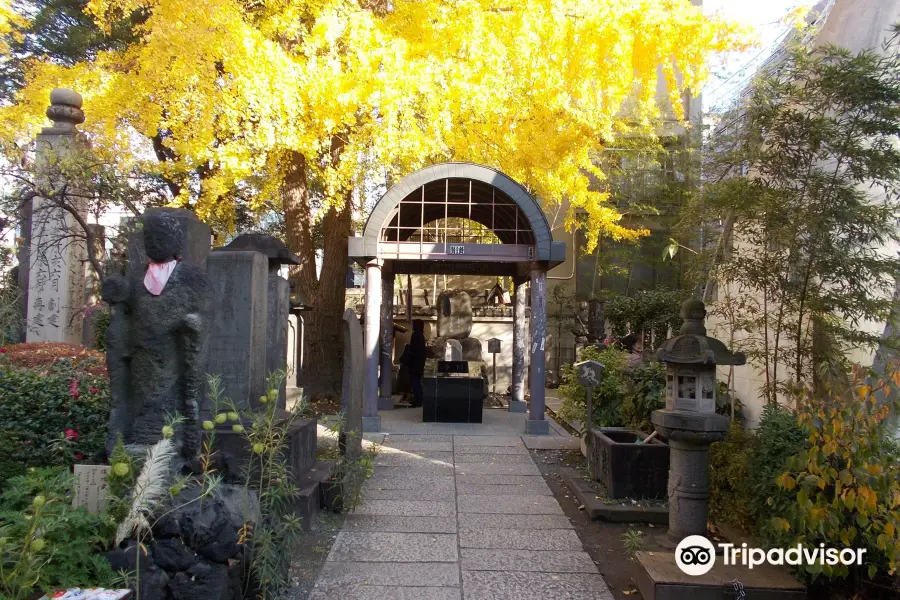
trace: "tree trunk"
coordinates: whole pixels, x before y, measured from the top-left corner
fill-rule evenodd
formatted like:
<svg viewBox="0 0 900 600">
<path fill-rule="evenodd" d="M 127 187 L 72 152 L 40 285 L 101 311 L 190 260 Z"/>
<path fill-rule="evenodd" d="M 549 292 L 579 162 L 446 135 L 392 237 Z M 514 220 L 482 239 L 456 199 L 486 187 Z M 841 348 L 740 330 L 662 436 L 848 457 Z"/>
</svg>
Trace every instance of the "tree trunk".
<svg viewBox="0 0 900 600">
<path fill-rule="evenodd" d="M 304 364 L 298 379 L 309 398 L 338 397 L 341 389 L 343 365 L 342 338 L 342 326 L 348 257 L 348 238 L 351 233 L 352 204 L 349 192 L 342 207 L 328 209 L 322 220 L 324 250 L 321 274 L 316 276 L 316 250 L 312 234 L 313 216 L 310 210 L 308 176 L 304 157 L 295 152 L 290 158 L 281 194 L 284 213 L 287 247 L 299 256 L 301 264 L 291 269 L 290 280 L 297 290 L 305 294 L 312 310 L 304 313 L 305 335 Z"/>
</svg>

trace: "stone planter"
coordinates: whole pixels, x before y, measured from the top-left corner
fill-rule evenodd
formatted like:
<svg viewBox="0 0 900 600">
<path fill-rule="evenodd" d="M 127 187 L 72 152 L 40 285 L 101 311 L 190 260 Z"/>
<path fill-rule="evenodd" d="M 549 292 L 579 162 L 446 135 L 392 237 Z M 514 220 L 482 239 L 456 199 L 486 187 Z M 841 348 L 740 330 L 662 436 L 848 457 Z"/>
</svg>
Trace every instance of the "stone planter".
<svg viewBox="0 0 900 600">
<path fill-rule="evenodd" d="M 605 485 L 610 498 L 665 498 L 667 493 L 669 462 L 669 446 L 656 438 L 647 443 L 637 444 L 635 440 L 646 438 L 646 434 L 637 431 L 620 428 L 596 428 L 591 431 L 591 444 L 589 450 L 589 462 L 592 476 Z"/>
<path fill-rule="evenodd" d="M 251 455 L 251 450 L 243 433 L 234 433 L 231 423 L 216 426 L 215 448 L 217 455 L 219 472 L 229 481 L 243 483 L 247 466 Z M 314 466 L 316 458 L 317 422 L 316 418 L 296 419 L 287 435 L 289 440 L 285 458 L 289 461 L 291 472 L 296 480 L 301 478 Z M 248 420 L 242 423 L 245 428 L 249 428 L 251 424 Z"/>
</svg>

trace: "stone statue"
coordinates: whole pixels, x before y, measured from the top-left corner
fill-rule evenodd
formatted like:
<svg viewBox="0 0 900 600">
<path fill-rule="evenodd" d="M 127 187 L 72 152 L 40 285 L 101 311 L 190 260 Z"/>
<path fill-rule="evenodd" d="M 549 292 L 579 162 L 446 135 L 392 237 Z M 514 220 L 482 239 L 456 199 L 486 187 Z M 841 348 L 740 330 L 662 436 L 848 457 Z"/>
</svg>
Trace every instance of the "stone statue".
<svg viewBox="0 0 900 600">
<path fill-rule="evenodd" d="M 199 455 L 201 434 L 198 422 L 198 411 L 205 367 L 204 354 L 208 324 L 207 311 L 210 293 L 209 279 L 202 267 L 181 261 L 186 236 L 182 225 L 174 215 L 161 210 L 142 217 L 144 249 L 149 262 L 144 265 L 131 264 L 126 276 L 116 275 L 103 280 L 102 297 L 111 306 L 111 318 L 107 336 L 107 362 L 111 386 L 111 408 L 107 449 L 109 453 L 120 434 L 126 445 L 144 446 L 158 442 L 167 416 L 179 413 L 185 420 L 176 430 L 176 441 L 184 458 L 190 460 Z"/>
</svg>

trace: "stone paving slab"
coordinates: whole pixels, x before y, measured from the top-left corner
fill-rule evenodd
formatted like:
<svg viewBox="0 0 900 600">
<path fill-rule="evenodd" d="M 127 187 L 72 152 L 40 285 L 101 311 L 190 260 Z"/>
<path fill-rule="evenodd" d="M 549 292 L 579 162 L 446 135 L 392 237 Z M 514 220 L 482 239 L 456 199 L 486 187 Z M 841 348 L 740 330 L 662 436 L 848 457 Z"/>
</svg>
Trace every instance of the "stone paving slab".
<svg viewBox="0 0 900 600">
<path fill-rule="evenodd" d="M 381 453 L 376 457 L 374 462 L 375 466 L 417 466 L 429 463 L 442 463 L 448 465 L 453 464 L 454 456 L 452 452 L 417 452 L 413 453 L 405 452 L 394 452 L 392 453 Z"/>
<path fill-rule="evenodd" d="M 522 416 L 486 410 L 484 425 L 416 423 L 422 416 L 415 411 L 382 412 L 385 431 L 405 431 L 404 435 L 386 435 L 372 477 L 363 488 L 361 505 L 345 519 L 343 529 L 338 535 L 309 600 L 540 600 L 613 599 L 567 518 L 540 473 L 520 433 Z M 548 438 L 556 440 L 550 448 L 566 442 L 555 428 Z"/>
<path fill-rule="evenodd" d="M 456 493 L 460 495 L 479 495 L 483 496 L 504 495 L 541 495 L 552 496 L 552 492 L 548 486 L 542 481 L 528 484 L 510 485 L 459 484 L 458 483 Z"/>
<path fill-rule="evenodd" d="M 317 588 L 346 586 L 360 584 L 373 586 L 460 587 L 460 575 L 458 567 L 452 563 L 422 563 L 418 562 L 406 563 L 372 562 L 327 562 L 322 570 L 316 586 Z"/>
<path fill-rule="evenodd" d="M 580 573 L 597 574 L 599 570 L 585 551 L 539 551 L 521 550 L 461 548 L 461 566 L 464 571 L 542 572 L 559 573 Z"/>
<path fill-rule="evenodd" d="M 511 447 L 524 446 L 520 436 L 476 436 L 458 435 L 454 437 L 454 446 L 506 446 Z"/>
<path fill-rule="evenodd" d="M 345 519 L 344 530 L 351 531 L 363 531 L 409 533 L 456 533 L 458 526 L 456 517 L 435 517 L 375 515 L 348 514 Z"/>
<path fill-rule="evenodd" d="M 457 485 L 519 485 L 542 484 L 546 485 L 542 476 L 538 475 L 499 475 L 495 474 L 485 475 L 477 475 L 457 474 L 456 479 Z"/>
<path fill-rule="evenodd" d="M 308 600 L 449 600 L 461 600 L 460 587 L 407 587 L 385 586 L 355 585 L 337 590 L 330 588 L 322 590 L 314 589 L 310 595 Z"/>
<path fill-rule="evenodd" d="M 456 492 L 451 489 L 437 489 L 425 486 L 407 489 L 386 489 L 375 487 L 367 487 L 364 493 L 363 497 L 365 501 L 372 500 L 403 500 L 432 501 L 452 503 L 456 501 Z"/>
<path fill-rule="evenodd" d="M 525 464 L 489 464 L 469 463 L 456 465 L 455 468 L 457 475 L 527 475 L 540 476 L 540 472 L 533 462 Z"/>
<path fill-rule="evenodd" d="M 495 446 L 473 445 L 456 445 L 454 449 L 455 453 L 460 454 L 518 454 L 529 455 L 529 451 L 524 445 L 512 446 Z"/>
<path fill-rule="evenodd" d="M 530 465 L 534 464 L 530 455 L 526 454 L 481 454 L 455 453 L 453 459 L 457 465 L 461 465 L 474 463 L 479 464 L 526 464 Z"/>
<path fill-rule="evenodd" d="M 458 545 L 457 536 L 452 534 L 370 532 L 369 532 L 341 531 L 337 536 L 328 558 L 329 562 L 347 561 L 382 562 L 447 562 L 456 563 L 458 559 Z"/>
<path fill-rule="evenodd" d="M 428 461 L 419 461 L 412 464 L 396 465 L 392 466 L 384 465 L 375 465 L 374 474 L 384 476 L 402 474 L 400 475 L 419 476 L 429 476 L 439 475 L 452 476 L 454 473 L 454 467 L 450 462 Z"/>
<path fill-rule="evenodd" d="M 454 450 L 452 442 L 426 442 L 404 441 L 397 441 L 384 445 L 381 450 L 381 453 L 389 453 L 395 451 L 413 452 L 424 451 L 440 451 L 451 452 Z"/>
<path fill-rule="evenodd" d="M 582 551 L 582 544 L 575 531 L 570 529 L 546 530 L 489 529 L 489 530 L 463 532 L 459 533 L 459 543 L 461 548 L 526 550 L 561 551 Z"/>
<path fill-rule="evenodd" d="M 368 499 L 365 495 L 362 504 L 354 510 L 354 514 L 371 515 L 410 516 L 441 517 L 451 517 L 456 515 L 456 508 L 453 502 L 444 502 L 421 500 L 388 500 Z"/>
<path fill-rule="evenodd" d="M 553 496 L 521 496 L 517 495 L 503 496 L 458 496 L 458 509 L 459 513 L 512 514 L 517 515 L 553 514 L 564 515 L 562 509 Z"/>
<path fill-rule="evenodd" d="M 376 468 L 373 476 L 366 484 L 363 494 L 368 490 L 373 488 L 388 489 L 418 489 L 426 487 L 434 489 L 451 490 L 455 489 L 454 477 L 442 475 L 423 475 L 400 469 Z"/>
<path fill-rule="evenodd" d="M 537 529 L 542 530 L 565 529 L 574 529 L 573 525 L 565 515 L 519 515 L 472 513 L 467 514 L 458 514 L 458 524 L 460 532 L 469 531 L 479 531 L 487 529 Z"/>
<path fill-rule="evenodd" d="M 463 571 L 463 594 L 467 600 L 613 600 L 613 596 L 600 575 L 553 573 L 535 573 L 519 572 L 509 573 L 490 571 Z"/>
<path fill-rule="evenodd" d="M 421 443 L 425 442 L 430 443 L 436 442 L 453 443 L 453 435 L 437 434 L 392 434 L 385 437 L 383 443 L 386 447 L 397 443 Z"/>
</svg>

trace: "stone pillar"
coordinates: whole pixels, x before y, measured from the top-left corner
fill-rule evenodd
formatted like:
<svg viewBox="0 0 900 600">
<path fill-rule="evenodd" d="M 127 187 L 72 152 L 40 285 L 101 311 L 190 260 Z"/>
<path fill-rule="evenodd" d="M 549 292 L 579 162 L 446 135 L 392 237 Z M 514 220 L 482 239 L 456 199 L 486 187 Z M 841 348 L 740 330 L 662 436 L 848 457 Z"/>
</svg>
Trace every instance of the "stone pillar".
<svg viewBox="0 0 900 600">
<path fill-rule="evenodd" d="M 668 491 L 669 505 L 669 526 L 668 537 L 675 544 L 689 535 L 705 536 L 707 532 L 709 487 L 708 474 L 709 444 L 698 444 L 680 440 L 677 433 L 675 438 L 667 439 L 670 449 L 670 465 Z"/>
<path fill-rule="evenodd" d="M 238 407 L 260 407 L 259 397 L 266 393 L 266 333 L 268 317 L 268 260 L 264 254 L 254 251 L 212 252 L 207 258 L 207 270 L 212 290 L 211 320 L 208 353 L 207 374 L 221 376 L 225 396 L 231 398 Z"/>
<path fill-rule="evenodd" d="M 380 357 L 380 337 L 382 289 L 381 272 L 381 264 L 376 258 L 366 264 L 366 280 L 364 313 L 364 356 L 365 360 L 363 412 L 363 431 L 370 432 L 378 432 L 381 428 L 380 418 L 378 414 L 378 372 Z"/>
<path fill-rule="evenodd" d="M 378 401 L 378 410 L 390 410 L 394 408 L 392 395 L 393 395 L 392 383 L 393 377 L 393 310 L 394 278 L 390 268 L 384 267 L 381 274 L 382 278 L 381 282 L 382 288 L 380 359 L 380 391 Z"/>
<path fill-rule="evenodd" d="M 343 316 L 343 332 L 344 354 L 343 375 L 341 399 L 341 407 L 344 421 L 339 440 L 340 451 L 349 458 L 357 458 L 362 454 L 361 436 L 363 428 L 363 374 L 364 370 L 363 343 L 363 333 L 356 315 L 352 309 L 346 309 Z"/>
<path fill-rule="evenodd" d="M 511 384 L 512 390 L 509 405 L 509 412 L 526 413 L 525 397 L 526 369 L 525 365 L 526 345 L 526 288 L 524 279 L 515 281 L 513 311 L 514 321 L 513 326 L 512 369 Z"/>
<path fill-rule="evenodd" d="M 83 232 L 73 216 L 50 199 L 37 197 L 31 203 L 31 220 L 27 268 L 28 272 L 28 284 L 26 314 L 26 342 L 61 342 L 75 344 L 82 344 L 84 296 L 84 265 L 87 255 Z M 64 155 L 72 153 L 79 142 L 77 125 L 85 121 L 80 94 L 68 89 L 54 89 L 49 96 L 51 104 L 46 114 L 54 122 L 52 127 L 44 128 L 37 138 L 36 155 L 37 177 L 43 188 L 60 189 L 67 183 L 70 189 L 77 187 L 77 182 L 62 182 L 55 166 Z M 86 206 L 73 206 L 77 212 L 86 216 Z M 71 231 L 80 232 L 79 238 L 72 238 Z"/>
<path fill-rule="evenodd" d="M 546 352 L 546 271 L 542 269 L 533 269 L 531 275 L 531 308 L 532 316 L 531 320 L 530 377 L 530 396 L 529 415 L 526 421 L 526 433 L 542 435 L 549 433 L 549 423 L 545 418 L 545 376 L 546 366 L 545 362 Z"/>
</svg>

